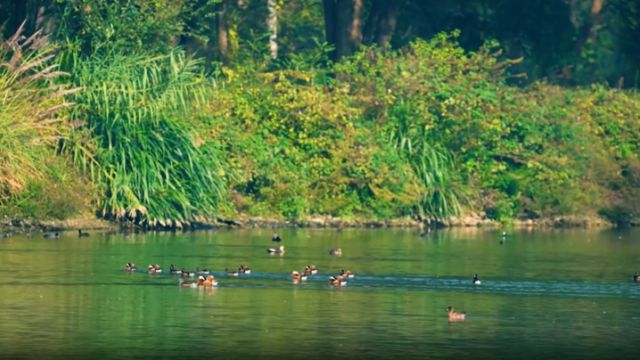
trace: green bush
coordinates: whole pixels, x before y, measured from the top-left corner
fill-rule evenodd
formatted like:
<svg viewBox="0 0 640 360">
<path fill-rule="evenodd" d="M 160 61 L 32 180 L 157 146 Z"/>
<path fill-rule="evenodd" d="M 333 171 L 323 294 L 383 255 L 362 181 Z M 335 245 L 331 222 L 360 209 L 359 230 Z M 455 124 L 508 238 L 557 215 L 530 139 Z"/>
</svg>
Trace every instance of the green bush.
<svg viewBox="0 0 640 360">
<path fill-rule="evenodd" d="M 226 190 L 215 148 L 200 142 L 191 131 L 193 125 L 192 110 L 198 100 L 202 101 L 208 84 L 200 74 L 197 62 L 184 57 L 178 50 L 164 56 L 153 56 L 142 54 L 112 55 L 108 57 L 95 57 L 82 60 L 74 70 L 75 82 L 85 90 L 76 97 L 77 104 L 73 116 L 87 121 L 86 126 L 69 147 L 78 165 L 89 173 L 101 193 L 98 205 L 103 217 L 118 219 L 127 219 L 137 223 L 166 226 L 180 226 L 197 218 L 214 214 Z M 85 133 L 90 139 L 83 138 Z"/>
</svg>

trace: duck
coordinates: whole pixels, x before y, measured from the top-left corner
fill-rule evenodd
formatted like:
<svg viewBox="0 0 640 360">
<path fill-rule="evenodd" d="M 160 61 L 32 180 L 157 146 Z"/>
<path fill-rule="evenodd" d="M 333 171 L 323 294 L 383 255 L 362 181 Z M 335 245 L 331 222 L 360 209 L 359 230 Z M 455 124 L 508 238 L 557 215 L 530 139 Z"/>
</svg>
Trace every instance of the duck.
<svg viewBox="0 0 640 360">
<path fill-rule="evenodd" d="M 185 268 L 181 268 L 181 276 L 184 277 L 193 277 L 197 274 L 195 272 L 186 270 Z"/>
<path fill-rule="evenodd" d="M 297 283 L 301 281 L 305 281 L 307 280 L 307 276 L 303 275 L 299 272 L 297 271 L 293 271 L 291 276 L 294 283 Z"/>
<path fill-rule="evenodd" d="M 340 273 L 340 276 L 343 276 L 345 278 L 354 278 L 355 275 L 350 271 L 349 270 L 345 271 L 343 268 Z"/>
<path fill-rule="evenodd" d="M 284 246 L 280 246 L 277 248 L 268 248 L 267 251 L 270 254 L 283 254 L 285 253 L 285 249 Z"/>
<path fill-rule="evenodd" d="M 347 285 L 347 281 L 346 280 L 343 276 L 339 275 L 340 276 L 330 276 L 329 281 L 329 285 L 339 287 Z"/>
<path fill-rule="evenodd" d="M 170 267 L 170 274 L 175 274 L 179 275 L 182 274 L 182 270 L 178 269 L 177 270 L 173 264 L 171 264 Z"/>
<path fill-rule="evenodd" d="M 240 272 L 238 271 L 230 270 L 227 268 L 225 268 L 225 274 L 228 276 L 232 276 L 236 277 L 239 276 Z"/>
<path fill-rule="evenodd" d="M 420 235 L 422 237 L 426 237 L 430 235 L 431 231 L 431 227 L 427 226 L 424 230 Z"/>
<path fill-rule="evenodd" d="M 81 237 L 88 237 L 91 235 L 88 232 L 84 232 L 80 229 L 78 229 L 78 236 Z"/>
<path fill-rule="evenodd" d="M 342 249 L 340 248 L 334 248 L 336 249 L 331 249 L 329 252 L 330 255 L 335 256 L 341 256 L 342 254 Z"/>
<path fill-rule="evenodd" d="M 634 283 L 640 283 L 640 275 L 636 272 L 635 272 L 632 278 Z"/>
<path fill-rule="evenodd" d="M 311 275 L 315 275 L 319 272 L 318 271 L 315 265 L 306 265 L 303 272 L 305 276 L 306 274 L 307 276 Z"/>
<path fill-rule="evenodd" d="M 200 269 L 199 266 L 196 270 L 196 274 L 201 275 L 209 275 L 210 271 L 209 270 L 205 268 L 206 269 Z"/>
<path fill-rule="evenodd" d="M 241 264 L 238 269 L 238 272 L 241 274 L 251 274 L 251 270 L 250 267 L 246 266 L 243 264 Z"/>
<path fill-rule="evenodd" d="M 49 239 L 56 239 L 60 237 L 60 234 L 57 232 L 53 232 L 55 233 L 50 233 L 44 234 L 44 236 L 42 237 Z"/>
<path fill-rule="evenodd" d="M 449 321 L 464 321 L 466 317 L 466 313 L 464 312 L 456 312 L 453 307 L 454 306 L 448 306 L 447 310 L 448 312 Z"/>
<path fill-rule="evenodd" d="M 133 272 L 136 271 L 136 267 L 135 264 L 128 262 L 125 265 L 124 270 L 129 272 Z"/>
<path fill-rule="evenodd" d="M 200 286 L 204 286 L 205 278 L 202 276 L 200 276 L 197 280 L 196 282 L 188 282 L 181 278 L 180 280 L 179 278 L 179 284 L 181 287 L 192 288 L 196 288 Z"/>
<path fill-rule="evenodd" d="M 208 275 L 206 279 L 206 280 L 203 281 L 202 286 L 207 287 L 213 287 L 218 285 L 218 283 L 213 275 Z"/>
<path fill-rule="evenodd" d="M 275 242 L 280 242 L 282 240 L 278 233 L 274 233 L 272 237 L 272 241 Z"/>
<path fill-rule="evenodd" d="M 479 279 L 477 274 L 474 274 L 472 281 L 472 284 L 475 285 L 480 285 L 481 283 L 481 281 Z"/>
<path fill-rule="evenodd" d="M 150 264 L 148 267 L 148 273 L 151 274 L 155 274 L 163 272 L 159 264 Z"/>
</svg>

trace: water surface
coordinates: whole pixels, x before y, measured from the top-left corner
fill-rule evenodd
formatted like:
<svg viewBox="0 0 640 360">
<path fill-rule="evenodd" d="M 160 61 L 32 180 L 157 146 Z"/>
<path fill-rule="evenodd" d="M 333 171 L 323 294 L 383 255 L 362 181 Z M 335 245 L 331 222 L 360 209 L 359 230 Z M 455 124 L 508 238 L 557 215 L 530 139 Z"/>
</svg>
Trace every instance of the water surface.
<svg viewBox="0 0 640 360">
<path fill-rule="evenodd" d="M 640 270 L 640 231 L 547 230 L 512 232 L 504 242 L 496 230 L 443 230 L 421 238 L 415 230 L 281 230 L 287 253 L 283 256 L 267 255 L 266 248 L 272 246 L 270 229 L 175 233 L 119 234 L 97 234 L 80 239 L 70 231 L 57 240 L 20 236 L 0 240 L 0 358 L 212 358 L 230 359 L 259 358 L 371 358 L 635 358 L 640 351 L 640 284 L 631 283 L 632 272 Z M 213 270 L 221 285 L 213 290 L 179 288 L 177 276 L 123 272 L 122 267 L 128 260 L 142 268 L 151 263 L 191 268 L 206 267 Z M 357 274 L 345 288 L 331 288 L 326 282 L 329 275 L 346 268 Z M 291 284 L 290 271 L 301 270 L 305 264 L 316 264 L 320 273 L 302 284 Z M 449 304 L 467 312 L 467 321 L 449 324 L 445 309 Z M 223 270 L 242 264 L 251 266 L 253 274 L 239 277 L 225 277 Z M 343 250 L 343 257 L 329 257 L 328 250 L 340 246 Z M 483 284 L 471 285 L 471 275 L 478 272 Z"/>
</svg>

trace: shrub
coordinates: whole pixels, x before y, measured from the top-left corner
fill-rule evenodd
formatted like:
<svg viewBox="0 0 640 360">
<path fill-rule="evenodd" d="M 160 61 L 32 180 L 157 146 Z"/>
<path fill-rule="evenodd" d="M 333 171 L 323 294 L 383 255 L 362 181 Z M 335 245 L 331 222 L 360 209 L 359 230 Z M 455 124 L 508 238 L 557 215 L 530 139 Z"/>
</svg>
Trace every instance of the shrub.
<svg viewBox="0 0 640 360">
<path fill-rule="evenodd" d="M 184 57 L 178 50 L 164 56 L 153 56 L 142 54 L 115 54 L 108 57 L 89 58 L 80 62 L 74 73 L 75 81 L 86 89 L 75 99 L 78 103 L 73 115 L 87 120 L 87 125 L 83 130 L 91 137 L 88 141 L 79 134 L 69 147 L 78 165 L 89 172 L 102 195 L 98 204 L 101 214 L 107 218 L 127 219 L 137 223 L 166 226 L 179 226 L 196 218 L 213 214 L 225 192 L 225 186 L 215 148 L 201 143 L 192 133 L 192 109 L 195 103 L 202 100 L 208 83 L 199 75 L 198 62 Z"/>
</svg>

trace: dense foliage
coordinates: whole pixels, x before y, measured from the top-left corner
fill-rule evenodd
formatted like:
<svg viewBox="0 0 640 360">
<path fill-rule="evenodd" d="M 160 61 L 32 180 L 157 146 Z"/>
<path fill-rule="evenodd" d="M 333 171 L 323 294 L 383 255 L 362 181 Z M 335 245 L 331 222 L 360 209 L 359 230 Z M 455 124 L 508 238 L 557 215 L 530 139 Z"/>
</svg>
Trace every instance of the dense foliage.
<svg viewBox="0 0 640 360">
<path fill-rule="evenodd" d="M 460 1 L 448 1 L 438 5 L 409 1 L 394 2 L 351 0 L 339 3 L 363 5 L 347 19 L 363 21 L 359 43 L 344 43 L 342 22 L 329 16 L 334 0 L 269 1 L 271 8 L 256 0 L 117 0 L 29 1 L 33 8 L 15 4 L 7 11 L 33 20 L 0 48 L 0 212 L 7 215 L 63 218 L 90 210 L 103 217 L 151 226 L 179 226 L 208 216 L 247 214 L 296 218 L 314 214 L 387 218 L 408 215 L 439 219 L 473 211 L 501 221 L 575 214 L 599 214 L 622 223 L 632 221 L 640 209 L 640 95 L 622 88 L 637 85 L 628 79 L 638 72 L 635 47 L 626 40 L 638 26 L 619 10 L 636 11 L 636 2 L 592 0 L 590 7 L 569 1 L 542 7 L 505 2 L 474 1 L 462 11 Z M 37 25 L 48 29 L 54 41 L 52 46 L 38 33 L 22 37 Z M 500 21 L 520 11 L 530 15 L 520 23 Z M 265 22 L 266 16 L 278 16 L 278 35 Z M 612 48 L 624 48 L 614 62 Z M 548 24 L 554 29 L 539 30 L 534 24 Z M 278 41 L 278 55 L 269 46 Z M 425 29 L 424 16 L 433 19 Z"/>
<path fill-rule="evenodd" d="M 177 51 L 165 56 L 151 57 L 115 54 L 106 57 L 81 60 L 74 70 L 76 82 L 85 89 L 77 97 L 77 104 L 72 115 L 86 120 L 89 139 L 85 146 L 81 142 L 69 145 L 78 164 L 89 172 L 101 191 L 98 205 L 103 216 L 119 219 L 125 218 L 138 222 L 163 225 L 174 224 L 178 226 L 199 216 L 213 214 L 224 190 L 216 153 L 199 145 L 190 131 L 193 101 L 204 99 L 207 83 L 197 73 L 197 62 L 185 58 Z"/>
</svg>

